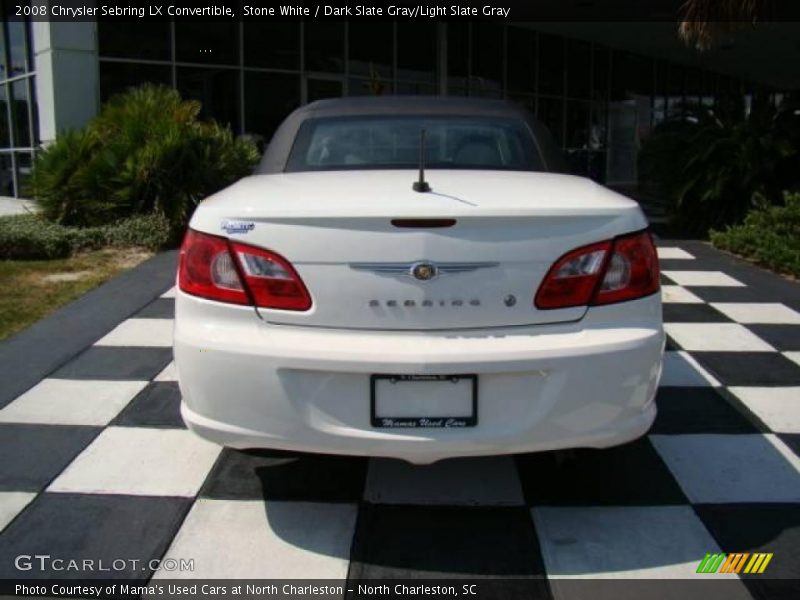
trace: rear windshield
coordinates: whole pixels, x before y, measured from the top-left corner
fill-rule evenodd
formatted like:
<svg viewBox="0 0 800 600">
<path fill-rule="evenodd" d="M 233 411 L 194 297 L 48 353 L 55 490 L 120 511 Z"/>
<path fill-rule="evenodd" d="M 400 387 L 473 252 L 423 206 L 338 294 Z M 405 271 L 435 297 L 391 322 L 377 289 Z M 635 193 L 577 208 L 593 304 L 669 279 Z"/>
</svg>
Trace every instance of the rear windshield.
<svg viewBox="0 0 800 600">
<path fill-rule="evenodd" d="M 345 117 L 310 119 L 301 126 L 287 162 L 287 171 L 382 169 L 417 168 L 419 161 L 420 132 L 425 129 L 425 167 L 431 169 L 471 169 L 541 171 L 546 170 L 531 133 L 524 121 L 516 119 L 493 118 L 421 116 L 407 117 L 376 117 L 351 116 Z"/>
</svg>

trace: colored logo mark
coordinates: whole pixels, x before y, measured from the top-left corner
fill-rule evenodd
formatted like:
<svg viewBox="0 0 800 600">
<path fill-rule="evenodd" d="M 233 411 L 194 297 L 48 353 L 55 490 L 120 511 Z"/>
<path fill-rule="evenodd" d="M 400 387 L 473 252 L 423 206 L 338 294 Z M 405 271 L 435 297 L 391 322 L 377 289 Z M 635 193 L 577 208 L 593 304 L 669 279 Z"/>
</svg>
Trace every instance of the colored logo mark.
<svg viewBox="0 0 800 600">
<path fill-rule="evenodd" d="M 701 561 L 697 568 L 696 572 L 708 574 L 713 573 L 736 573 L 759 574 L 764 572 L 767 566 L 773 557 L 773 553 L 718 553 L 714 554 L 708 553 Z"/>
</svg>

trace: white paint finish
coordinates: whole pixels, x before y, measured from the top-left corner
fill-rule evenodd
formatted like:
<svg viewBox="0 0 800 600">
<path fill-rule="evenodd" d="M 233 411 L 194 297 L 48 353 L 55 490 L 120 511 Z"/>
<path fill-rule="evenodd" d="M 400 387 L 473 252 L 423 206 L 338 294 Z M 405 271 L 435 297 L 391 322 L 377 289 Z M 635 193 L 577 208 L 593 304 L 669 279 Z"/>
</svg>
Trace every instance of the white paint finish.
<svg viewBox="0 0 800 600">
<path fill-rule="evenodd" d="M 115 427 L 110 427 L 103 431 L 65 470 L 49 487 L 47 491 L 58 492 L 94 493 L 192 497 L 196 494 L 214 463 L 221 449 L 218 445 L 205 441 L 185 430 Z"/>
<path fill-rule="evenodd" d="M 122 322 L 105 336 L 95 343 L 99 346 L 158 347 L 172 347 L 173 319 L 132 318 Z"/>
<path fill-rule="evenodd" d="M 685 288 L 675 285 L 661 285 L 662 301 L 666 303 L 702 304 L 703 300 Z"/>
<path fill-rule="evenodd" d="M 154 378 L 154 381 L 159 382 L 173 382 L 177 381 L 177 369 L 173 360 Z"/>
<path fill-rule="evenodd" d="M 690 351 L 765 352 L 775 352 L 774 348 L 742 325 L 735 323 L 665 323 L 664 327 L 667 334 L 685 350 Z"/>
<path fill-rule="evenodd" d="M 650 439 L 688 497 L 694 503 L 788 502 L 800 502 L 800 460 L 789 451 L 778 447 L 779 441 L 771 434 L 726 435 L 722 434 L 693 434 L 689 435 L 651 435 Z"/>
<path fill-rule="evenodd" d="M 608 507 L 590 506 L 586 507 L 534 507 L 532 512 L 543 555 L 548 579 L 570 578 L 603 579 L 666 579 L 694 577 L 700 559 L 706 554 L 721 551 L 713 538 L 689 506 Z"/>
<path fill-rule="evenodd" d="M 155 579 L 320 579 L 343 580 L 347 576 L 350 548 L 355 527 L 357 505 L 347 504 L 261 501 L 235 501 L 200 499 L 194 505 L 164 558 L 193 558 L 195 571 L 163 571 L 156 573 Z"/>
<path fill-rule="evenodd" d="M 800 365 L 800 351 L 791 351 L 789 352 L 784 352 L 783 354 L 785 357 L 799 365 Z"/>
<path fill-rule="evenodd" d="M 0 422 L 9 423 L 38 423 L 47 424 L 105 426 L 148 384 L 141 381 L 104 381 L 45 379 L 0 410 Z"/>
<path fill-rule="evenodd" d="M 742 283 L 727 274 L 717 271 L 677 271 L 669 270 L 662 273 L 678 285 L 693 286 L 734 287 L 745 287 Z"/>
<path fill-rule="evenodd" d="M 800 387 L 732 387 L 728 389 L 734 394 L 774 432 L 783 433 L 800 433 Z"/>
<path fill-rule="evenodd" d="M 668 351 L 664 353 L 663 368 L 660 383 L 660 387 L 694 387 L 721 386 L 720 382 L 707 371 L 688 353 L 684 351 Z"/>
<path fill-rule="evenodd" d="M 695 257 L 687 251 L 677 247 L 658 247 L 657 249 L 659 259 L 673 259 L 693 260 Z"/>
<path fill-rule="evenodd" d="M 800 324 L 800 313 L 780 303 L 710 303 L 713 307 L 738 323 L 751 324 Z"/>
<path fill-rule="evenodd" d="M 0 532 L 36 497 L 37 494 L 25 492 L 0 492 Z"/>
<path fill-rule="evenodd" d="M 162 293 L 161 298 L 175 298 L 176 292 L 176 287 L 174 286 L 168 290 L 163 294 Z"/>
<path fill-rule="evenodd" d="M 365 500 L 369 502 L 390 504 L 445 505 L 524 505 L 524 499 L 515 464 L 512 457 L 483 457 L 442 461 L 433 465 L 419 466 L 393 459 L 374 459 L 370 461 L 365 490 Z"/>
</svg>

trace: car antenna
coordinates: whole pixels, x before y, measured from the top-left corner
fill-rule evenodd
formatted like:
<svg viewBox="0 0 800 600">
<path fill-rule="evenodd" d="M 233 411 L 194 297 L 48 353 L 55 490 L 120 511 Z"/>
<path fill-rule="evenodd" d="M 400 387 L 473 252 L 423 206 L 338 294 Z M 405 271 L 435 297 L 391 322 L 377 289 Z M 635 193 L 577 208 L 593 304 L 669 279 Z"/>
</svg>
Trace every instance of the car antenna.
<svg viewBox="0 0 800 600">
<path fill-rule="evenodd" d="M 420 130 L 419 159 L 419 179 L 413 183 L 412 187 L 413 191 L 421 193 L 432 191 L 429 185 L 425 180 L 424 171 L 425 145 L 426 130 L 424 128 Z"/>
</svg>

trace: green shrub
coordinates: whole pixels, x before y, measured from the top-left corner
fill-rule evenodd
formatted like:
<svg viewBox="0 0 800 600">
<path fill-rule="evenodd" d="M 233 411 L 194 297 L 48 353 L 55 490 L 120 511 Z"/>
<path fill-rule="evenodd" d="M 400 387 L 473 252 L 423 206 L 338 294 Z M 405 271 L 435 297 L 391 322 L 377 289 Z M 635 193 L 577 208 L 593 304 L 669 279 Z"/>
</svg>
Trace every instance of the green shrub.
<svg viewBox="0 0 800 600">
<path fill-rule="evenodd" d="M 798 106 L 796 101 L 789 97 L 778 109 L 756 97 L 749 112 L 745 112 L 743 103 L 732 101 L 711 109 L 703 106 L 687 107 L 683 114 L 672 118 L 659 125 L 645 143 L 640 154 L 639 165 L 640 180 L 656 194 L 668 200 L 673 222 L 682 233 L 705 237 L 709 229 L 739 223 L 754 206 L 752 199 L 756 194 L 765 197 L 772 203 L 780 203 L 782 190 L 800 188 L 800 172 L 796 167 L 800 150 L 800 118 L 794 113 Z"/>
<path fill-rule="evenodd" d="M 765 206 L 752 210 L 741 225 L 729 226 L 723 231 L 710 231 L 711 242 L 717 247 L 746 257 L 775 270 L 790 273 L 800 278 L 800 193 L 786 194 L 784 196 L 784 205 L 772 206 Z"/>
<path fill-rule="evenodd" d="M 199 201 L 249 173 L 258 158 L 258 151 L 251 139 L 243 138 L 235 139 L 230 130 L 212 122 L 203 122 L 198 119 L 200 106 L 199 102 L 182 100 L 177 91 L 149 84 L 112 98 L 84 129 L 64 134 L 38 154 L 33 167 L 29 192 L 38 200 L 47 219 L 69 226 L 93 226 L 104 225 L 132 215 L 158 213 L 165 215 L 175 232 L 182 230 Z"/>
<path fill-rule="evenodd" d="M 46 260 L 65 257 L 76 252 L 96 249 L 109 246 L 114 247 L 142 247 L 152 250 L 159 250 L 174 241 L 169 221 L 161 214 L 134 216 L 111 225 L 85 228 L 63 226 L 49 221 L 38 215 L 17 215 L 0 218 L 0 259 Z"/>
</svg>

